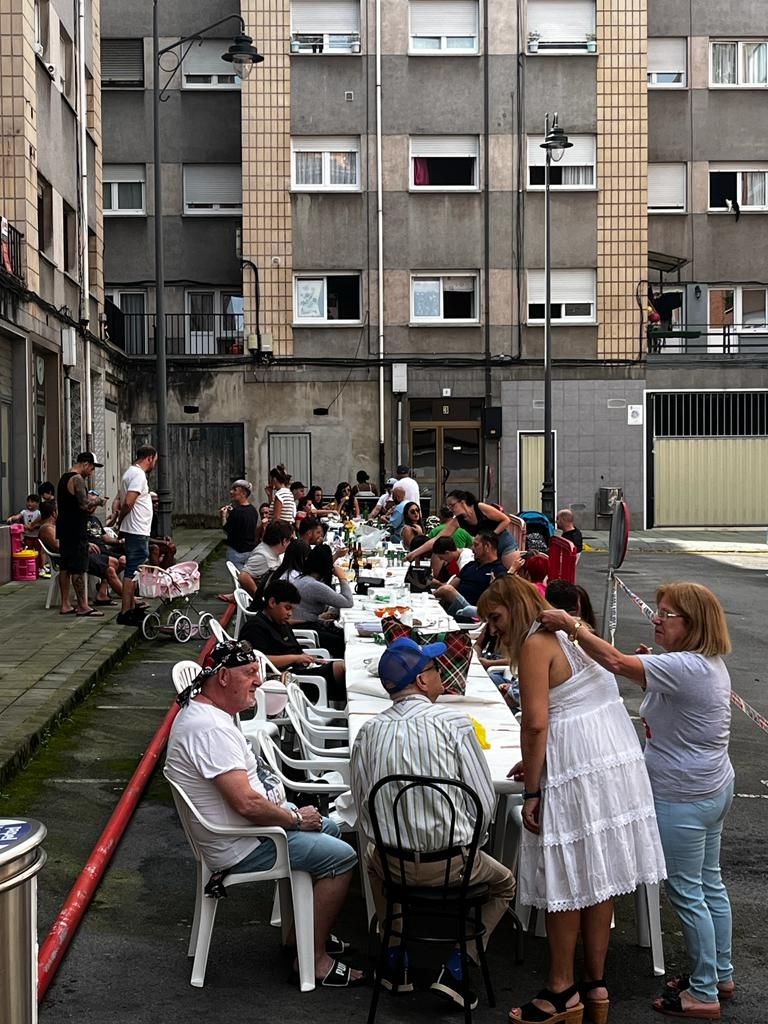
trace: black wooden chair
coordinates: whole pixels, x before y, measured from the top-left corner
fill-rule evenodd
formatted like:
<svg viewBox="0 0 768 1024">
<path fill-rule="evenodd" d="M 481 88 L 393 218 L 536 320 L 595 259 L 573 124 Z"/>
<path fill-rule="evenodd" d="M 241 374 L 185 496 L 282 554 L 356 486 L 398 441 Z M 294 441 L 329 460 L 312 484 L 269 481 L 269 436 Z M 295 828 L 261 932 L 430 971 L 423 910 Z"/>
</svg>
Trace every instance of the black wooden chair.
<svg viewBox="0 0 768 1024">
<path fill-rule="evenodd" d="M 396 933 L 395 922 L 400 922 L 401 951 L 404 959 L 410 943 L 458 943 L 465 989 L 469 992 L 467 942 L 475 941 L 489 1005 L 494 1007 L 495 1001 L 483 943 L 485 932 L 480 911 L 489 898 L 489 884 L 469 884 L 481 838 L 486 826 L 479 798 L 469 786 L 460 781 L 403 774 L 387 776 L 376 783 L 370 793 L 368 804 L 375 846 L 381 865 L 386 904 L 376 973 L 367 1024 L 373 1024 L 388 958 L 390 939 Z M 408 828 L 405 813 L 404 796 L 417 794 L 425 802 L 442 808 L 448 836 L 447 846 L 437 853 L 431 852 L 419 859 L 445 864 L 442 884 L 429 887 L 408 884 L 405 864 L 412 864 L 418 859 L 407 845 Z M 470 842 L 466 845 L 457 845 L 454 839 L 456 832 L 457 803 L 468 805 L 475 824 Z M 383 806 L 394 828 L 395 844 L 384 843 L 380 821 Z M 469 998 L 464 998 L 465 1024 L 471 1024 L 472 1016 Z M 457 882 L 455 878 L 457 862 L 464 863 Z"/>
</svg>

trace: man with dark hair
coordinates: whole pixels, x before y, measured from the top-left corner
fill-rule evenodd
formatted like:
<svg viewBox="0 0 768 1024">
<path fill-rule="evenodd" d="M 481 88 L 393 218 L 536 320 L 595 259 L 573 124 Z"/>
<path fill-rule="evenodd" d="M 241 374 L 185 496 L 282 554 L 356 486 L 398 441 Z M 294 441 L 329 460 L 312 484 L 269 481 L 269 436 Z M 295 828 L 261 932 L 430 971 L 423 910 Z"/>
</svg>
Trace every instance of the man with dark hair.
<svg viewBox="0 0 768 1024">
<path fill-rule="evenodd" d="M 139 566 L 148 562 L 153 509 L 147 474 L 157 465 L 158 451 L 152 445 L 142 445 L 137 449 L 134 462 L 123 475 L 120 490 L 120 506 L 117 516 L 117 527 L 124 542 L 126 561 L 124 573 L 121 611 L 117 617 L 117 624 L 137 626 L 143 615 L 143 609 L 136 609 L 134 577 Z"/>
<path fill-rule="evenodd" d="M 472 537 L 469 546 L 460 550 L 453 535 L 448 536 L 437 536 L 431 552 L 431 566 L 433 578 L 440 583 L 448 583 L 452 577 L 457 576 L 462 568 L 474 557 L 471 547 Z"/>
<path fill-rule="evenodd" d="M 293 524 L 286 521 L 279 520 L 266 525 L 262 540 L 251 553 L 243 569 L 238 576 L 240 584 L 251 596 L 255 595 L 260 583 L 265 576 L 279 566 L 286 548 L 293 538 L 294 532 Z"/>
<path fill-rule="evenodd" d="M 547 583 L 545 596 L 547 601 L 552 607 L 564 610 L 573 615 L 578 615 L 579 601 L 579 593 L 575 584 L 561 579 L 556 579 Z"/>
<path fill-rule="evenodd" d="M 437 587 L 435 595 L 449 614 L 455 617 L 470 619 L 476 616 L 476 605 L 481 595 L 497 576 L 503 575 L 508 571 L 498 556 L 498 539 L 495 533 L 483 531 L 474 537 L 472 548 L 474 560 L 467 563 L 448 583 Z M 442 547 L 445 540 L 451 539 L 438 537 L 434 544 Z"/>
<path fill-rule="evenodd" d="M 307 516 L 298 523 L 298 529 L 299 539 L 310 545 L 314 545 L 322 542 L 324 538 L 324 534 L 323 527 L 319 519 L 313 516 Z"/>
<path fill-rule="evenodd" d="M 88 494 L 86 482 L 96 468 L 102 468 L 91 451 L 86 451 L 78 454 L 74 464 L 59 480 L 57 491 L 57 506 L 56 537 L 59 543 L 60 563 L 59 584 L 61 595 L 60 614 L 75 614 L 79 616 L 101 616 L 104 614 L 89 606 L 84 576 L 88 571 L 89 554 L 88 519 L 93 510 L 103 504 L 106 499 Z M 70 583 L 74 589 L 76 597 L 75 608 L 70 604 Z"/>
<path fill-rule="evenodd" d="M 248 619 L 240 634 L 240 638 L 246 640 L 256 649 L 267 655 L 276 668 L 294 670 L 302 675 L 318 674 L 326 680 L 329 700 L 346 702 L 345 667 L 342 660 L 324 661 L 303 651 L 290 625 L 293 610 L 301 601 L 300 593 L 294 584 L 279 578 L 268 585 L 264 592 L 264 607 L 254 616 Z"/>
</svg>

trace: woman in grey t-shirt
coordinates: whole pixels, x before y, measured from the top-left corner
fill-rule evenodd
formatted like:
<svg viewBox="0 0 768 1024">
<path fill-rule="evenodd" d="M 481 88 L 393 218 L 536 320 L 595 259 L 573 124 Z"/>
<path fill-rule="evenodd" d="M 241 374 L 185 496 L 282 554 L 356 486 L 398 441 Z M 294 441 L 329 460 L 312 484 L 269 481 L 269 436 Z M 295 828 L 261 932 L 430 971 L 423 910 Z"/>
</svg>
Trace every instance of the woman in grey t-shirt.
<svg viewBox="0 0 768 1024">
<path fill-rule="evenodd" d="M 691 976 L 671 978 L 653 1008 L 663 1014 L 701 1019 L 719 1019 L 719 1001 L 730 999 L 734 990 L 731 959 L 731 907 L 719 865 L 722 828 L 732 801 L 734 772 L 728 754 L 730 727 L 730 678 L 722 657 L 732 649 L 721 603 L 709 589 L 697 583 L 681 582 L 661 586 L 656 593 L 655 640 L 667 653 L 654 656 L 645 645 L 633 656 L 623 654 L 585 628 L 579 620 L 558 609 L 544 612 L 541 618 L 547 629 L 567 631 L 598 664 L 639 684 L 647 693 L 640 709 L 646 728 L 645 758 L 654 794 L 658 824 L 667 866 L 667 893 L 680 919 L 691 963 Z"/>
</svg>

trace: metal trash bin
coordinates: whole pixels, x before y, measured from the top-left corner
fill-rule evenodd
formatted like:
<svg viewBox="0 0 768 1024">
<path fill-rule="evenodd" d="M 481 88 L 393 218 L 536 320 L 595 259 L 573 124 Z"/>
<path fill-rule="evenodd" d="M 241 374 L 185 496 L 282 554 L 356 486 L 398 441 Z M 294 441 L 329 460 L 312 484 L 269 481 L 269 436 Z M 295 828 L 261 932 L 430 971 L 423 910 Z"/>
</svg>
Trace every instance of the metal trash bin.
<svg viewBox="0 0 768 1024">
<path fill-rule="evenodd" d="M 46 855 L 41 845 L 47 833 L 46 827 L 36 820 L 0 818 L 0 980 L 0 1021 L 16 1024 L 36 1024 L 38 1019 L 37 1002 L 37 875 L 45 863 Z"/>
</svg>

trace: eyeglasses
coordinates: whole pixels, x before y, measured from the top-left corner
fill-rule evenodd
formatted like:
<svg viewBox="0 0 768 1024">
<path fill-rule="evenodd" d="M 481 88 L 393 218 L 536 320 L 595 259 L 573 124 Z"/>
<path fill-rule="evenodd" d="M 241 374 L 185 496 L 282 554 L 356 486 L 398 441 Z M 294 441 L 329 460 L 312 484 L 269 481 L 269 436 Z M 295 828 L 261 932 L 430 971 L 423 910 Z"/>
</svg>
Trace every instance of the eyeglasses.
<svg viewBox="0 0 768 1024">
<path fill-rule="evenodd" d="M 656 609 L 655 613 L 655 617 L 663 621 L 673 618 L 685 618 L 685 616 L 680 613 L 671 612 L 665 609 Z"/>
<path fill-rule="evenodd" d="M 449 502 L 446 507 L 451 511 L 457 506 L 457 502 L 449 503 L 451 502 Z"/>
</svg>

